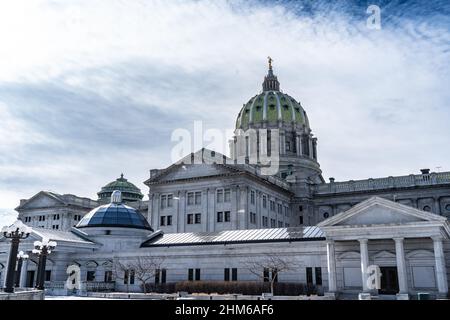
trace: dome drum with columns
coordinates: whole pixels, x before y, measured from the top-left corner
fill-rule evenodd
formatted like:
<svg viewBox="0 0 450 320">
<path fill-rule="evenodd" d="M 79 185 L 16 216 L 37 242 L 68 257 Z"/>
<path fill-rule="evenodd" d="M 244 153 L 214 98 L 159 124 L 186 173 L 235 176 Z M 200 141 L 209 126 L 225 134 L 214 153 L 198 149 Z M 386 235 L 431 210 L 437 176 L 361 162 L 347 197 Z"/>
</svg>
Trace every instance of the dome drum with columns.
<svg viewBox="0 0 450 320">
<path fill-rule="evenodd" d="M 279 141 L 280 169 L 278 175 L 285 179 L 288 176 L 293 175 L 301 179 L 310 179 L 316 182 L 323 182 L 320 167 L 317 161 L 317 139 L 312 134 L 307 114 L 300 103 L 296 99 L 280 90 L 280 84 L 273 72 L 272 63 L 273 60 L 269 57 L 269 66 L 268 73 L 265 77 L 262 85 L 263 91 L 253 97 L 245 104 L 239 112 L 237 117 L 236 124 L 235 137 L 231 142 L 232 158 L 237 158 L 241 156 L 239 152 L 245 149 L 245 157 L 249 157 L 249 151 L 251 148 L 247 146 L 239 149 L 238 142 L 238 136 L 243 134 L 250 129 L 266 129 L 269 131 L 275 129 L 279 129 Z M 252 150 L 257 150 L 259 158 L 259 146 Z M 258 142 L 260 137 L 258 133 Z M 267 145 L 270 145 L 269 140 Z"/>
</svg>

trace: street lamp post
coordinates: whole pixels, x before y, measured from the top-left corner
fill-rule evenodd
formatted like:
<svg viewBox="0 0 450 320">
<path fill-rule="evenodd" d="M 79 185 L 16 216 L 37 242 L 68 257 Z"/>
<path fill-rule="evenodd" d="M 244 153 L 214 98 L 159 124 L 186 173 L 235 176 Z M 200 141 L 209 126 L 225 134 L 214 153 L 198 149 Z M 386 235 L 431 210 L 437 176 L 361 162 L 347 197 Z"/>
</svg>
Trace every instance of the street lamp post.
<svg viewBox="0 0 450 320">
<path fill-rule="evenodd" d="M 17 259 L 18 259 L 17 263 L 16 278 L 15 287 L 20 287 L 21 271 L 23 263 L 23 262 L 29 258 L 29 255 L 24 253 L 23 251 L 19 251 L 19 252 L 17 255 Z"/>
<path fill-rule="evenodd" d="M 20 240 L 25 239 L 28 237 L 32 230 L 31 228 L 25 225 L 18 219 L 14 224 L 8 227 L 6 226 L 2 228 L 1 232 L 5 238 L 11 239 L 11 247 L 9 256 L 7 272 L 6 283 L 4 291 L 8 293 L 13 293 L 14 291 L 15 270 L 18 251 Z"/>
<path fill-rule="evenodd" d="M 47 257 L 51 252 L 56 247 L 57 243 L 46 238 L 41 241 L 35 241 L 34 244 L 35 249 L 31 250 L 33 254 L 37 254 L 39 257 L 36 288 L 39 290 L 44 290 L 45 277 L 45 273 L 46 263 Z"/>
</svg>

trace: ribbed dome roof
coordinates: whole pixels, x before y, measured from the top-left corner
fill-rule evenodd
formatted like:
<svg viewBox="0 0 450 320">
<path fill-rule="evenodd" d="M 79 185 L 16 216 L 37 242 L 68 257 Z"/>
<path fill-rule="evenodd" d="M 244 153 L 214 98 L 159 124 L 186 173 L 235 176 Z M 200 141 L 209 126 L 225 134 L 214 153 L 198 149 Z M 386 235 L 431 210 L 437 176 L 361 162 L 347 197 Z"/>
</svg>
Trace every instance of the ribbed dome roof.
<svg viewBox="0 0 450 320">
<path fill-rule="evenodd" d="M 122 192 L 122 196 L 123 200 L 128 201 L 135 201 L 143 199 L 143 195 L 138 187 L 124 178 L 122 173 L 121 176 L 115 180 L 102 187 L 100 192 L 98 192 L 99 200 L 103 200 L 104 199 L 108 200 L 114 190 L 118 190 Z"/>
<path fill-rule="evenodd" d="M 92 210 L 86 215 L 83 218 L 76 226 L 76 228 L 93 227 L 116 227 L 135 228 L 153 230 L 143 215 L 133 208 L 122 204 L 115 204 L 111 203 L 109 204 L 103 205 Z"/>
<path fill-rule="evenodd" d="M 272 66 L 272 60 L 269 56 L 269 68 L 268 73 L 265 77 L 262 85 L 263 92 L 252 97 L 248 102 L 244 104 L 238 115 L 236 122 L 236 129 L 241 129 L 245 130 L 255 124 L 267 123 L 274 125 L 281 121 L 287 124 L 292 124 L 305 127 L 309 129 L 309 123 L 307 115 L 300 103 L 296 101 L 293 97 L 280 91 L 280 84 L 277 78 L 273 73 Z"/>
<path fill-rule="evenodd" d="M 153 230 L 144 216 L 135 209 L 122 203 L 120 191 L 114 191 L 112 195 L 112 202 L 108 204 L 97 207 L 92 210 L 87 214 L 83 218 L 76 226 L 76 228 L 97 227 L 114 227 L 131 228 Z"/>
<path fill-rule="evenodd" d="M 309 128 L 309 121 L 306 113 L 300 104 L 293 97 L 279 91 L 265 91 L 250 99 L 239 112 L 236 123 L 236 129 L 247 129 L 249 125 L 263 122 L 274 123 L 281 121 L 288 123 L 292 123 Z"/>
</svg>

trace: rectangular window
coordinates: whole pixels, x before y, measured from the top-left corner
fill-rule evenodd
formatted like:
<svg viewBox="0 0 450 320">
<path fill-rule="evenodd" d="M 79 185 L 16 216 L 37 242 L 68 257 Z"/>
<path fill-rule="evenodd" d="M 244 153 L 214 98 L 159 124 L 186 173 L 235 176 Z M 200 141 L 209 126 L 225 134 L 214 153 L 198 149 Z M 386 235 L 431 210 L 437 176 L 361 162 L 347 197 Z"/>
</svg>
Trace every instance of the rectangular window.
<svg viewBox="0 0 450 320">
<path fill-rule="evenodd" d="M 271 211 L 275 211 L 275 202 L 271 200 L 270 201 L 270 209 Z"/>
<path fill-rule="evenodd" d="M 269 270 L 268 268 L 264 268 L 263 273 L 263 280 L 264 282 L 268 282 L 270 281 L 270 277 Z"/>
<path fill-rule="evenodd" d="M 230 270 L 229 268 L 225 268 L 224 271 L 224 281 L 230 281 Z"/>
<path fill-rule="evenodd" d="M 316 285 L 322 285 L 322 276 L 321 267 L 316 267 L 315 270 L 315 277 Z"/>
<path fill-rule="evenodd" d="M 201 192 L 195 192 L 195 205 L 200 205 L 201 203 Z"/>
<path fill-rule="evenodd" d="M 223 212 L 217 212 L 217 222 L 223 222 L 224 217 L 223 216 Z"/>
<path fill-rule="evenodd" d="M 194 194 L 193 192 L 189 192 L 188 195 L 188 205 L 194 205 Z"/>
<path fill-rule="evenodd" d="M 262 202 L 263 204 L 263 208 L 267 208 L 267 199 L 265 195 L 264 194 Z"/>
<path fill-rule="evenodd" d="M 231 190 L 229 189 L 225 189 L 224 192 L 224 202 L 230 202 L 231 200 Z"/>
<path fill-rule="evenodd" d="M 285 209 L 285 216 L 289 216 L 289 208 L 288 207 L 284 207 Z"/>
<path fill-rule="evenodd" d="M 291 146 L 290 141 L 286 141 L 285 145 L 286 151 L 291 151 Z"/>
<path fill-rule="evenodd" d="M 167 207 L 173 207 L 173 195 L 168 195 L 167 198 Z"/>
<path fill-rule="evenodd" d="M 230 222 L 230 211 L 225 211 L 224 214 L 224 221 L 226 222 Z"/>
<path fill-rule="evenodd" d="M 87 275 L 86 280 L 89 281 L 95 281 L 95 271 L 87 271 Z"/>
<path fill-rule="evenodd" d="M 161 209 L 164 209 L 166 206 L 166 201 L 167 197 L 166 195 L 162 195 L 161 198 Z"/>
<path fill-rule="evenodd" d="M 160 226 L 165 226 L 165 221 L 166 217 L 165 216 L 161 216 L 160 219 Z"/>
<path fill-rule="evenodd" d="M 135 283 L 135 272 L 134 270 L 130 270 L 129 277 L 129 284 L 132 285 Z"/>
<path fill-rule="evenodd" d="M 268 217 L 262 217 L 262 223 L 263 227 L 268 227 Z"/>
<path fill-rule="evenodd" d="M 276 227 L 276 220 L 275 219 L 271 219 L 271 227 L 274 228 Z"/>
<path fill-rule="evenodd" d="M 250 201 L 251 199 L 251 204 L 255 204 L 255 191 L 251 191 L 251 198 Z"/>
<path fill-rule="evenodd" d="M 125 285 L 128 284 L 129 276 L 129 272 L 130 271 L 126 270 L 124 272 L 124 276 L 123 280 L 124 278 L 124 283 Z"/>
<path fill-rule="evenodd" d="M 194 222 L 194 214 L 188 214 L 187 217 L 187 224 L 193 224 Z"/>
<path fill-rule="evenodd" d="M 225 200 L 224 199 L 223 189 L 219 189 L 218 191 L 217 189 L 217 203 L 221 203 Z"/>
<path fill-rule="evenodd" d="M 232 279 L 230 280 L 234 281 L 237 281 L 237 268 L 232 268 Z"/>
<path fill-rule="evenodd" d="M 303 216 L 299 216 L 299 224 L 302 225 L 303 225 Z"/>
<path fill-rule="evenodd" d="M 201 280 L 201 276 L 200 269 L 195 269 L 195 279 L 196 281 L 200 281 Z"/>
<path fill-rule="evenodd" d="M 52 228 L 53 229 L 55 230 L 59 230 L 59 225 L 53 225 Z"/>
<path fill-rule="evenodd" d="M 283 226 L 283 222 L 282 221 L 278 221 L 278 228 L 282 228 Z"/>
<path fill-rule="evenodd" d="M 311 267 L 307 267 L 306 270 L 306 279 L 307 285 L 312 285 L 313 283 L 313 276 L 312 269 Z"/>
<path fill-rule="evenodd" d="M 193 274 L 194 276 L 194 269 L 188 269 L 188 281 L 193 281 L 194 279 Z"/>
<path fill-rule="evenodd" d="M 160 282 L 160 269 L 156 269 L 155 272 L 155 284 L 159 284 Z"/>
<path fill-rule="evenodd" d="M 256 224 L 256 213 L 250 212 L 250 223 L 255 224 Z"/>
<path fill-rule="evenodd" d="M 167 226 L 171 226 L 172 224 L 172 216 L 170 215 L 168 216 L 167 217 Z"/>
<path fill-rule="evenodd" d="M 104 276 L 104 282 L 110 282 L 114 281 L 112 279 L 112 275 L 113 275 L 112 271 L 105 271 Z"/>
<path fill-rule="evenodd" d="M 195 214 L 195 224 L 200 224 L 201 222 L 201 214 L 199 213 L 197 214 Z"/>
<path fill-rule="evenodd" d="M 51 270 L 46 270 L 45 273 L 45 281 L 51 281 Z"/>
<path fill-rule="evenodd" d="M 278 204 L 278 214 L 282 214 L 283 212 L 282 213 L 282 208 L 283 208 L 281 204 Z"/>
<path fill-rule="evenodd" d="M 162 269 L 161 272 L 161 283 L 164 283 L 162 284 L 166 283 L 166 269 Z"/>
</svg>

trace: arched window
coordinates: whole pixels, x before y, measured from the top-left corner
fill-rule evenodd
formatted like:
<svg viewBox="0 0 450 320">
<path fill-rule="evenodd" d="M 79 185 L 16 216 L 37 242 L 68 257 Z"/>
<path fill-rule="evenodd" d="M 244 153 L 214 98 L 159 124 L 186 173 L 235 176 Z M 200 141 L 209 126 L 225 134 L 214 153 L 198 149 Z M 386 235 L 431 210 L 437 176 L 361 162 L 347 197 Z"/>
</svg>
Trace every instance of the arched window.
<svg viewBox="0 0 450 320">
<path fill-rule="evenodd" d="M 323 213 L 323 216 L 325 219 L 329 217 L 329 213 L 328 212 L 324 212 L 326 213 Z"/>
<path fill-rule="evenodd" d="M 424 206 L 423 208 L 423 212 L 424 211 L 430 212 L 431 211 L 431 207 L 429 206 Z"/>
</svg>

